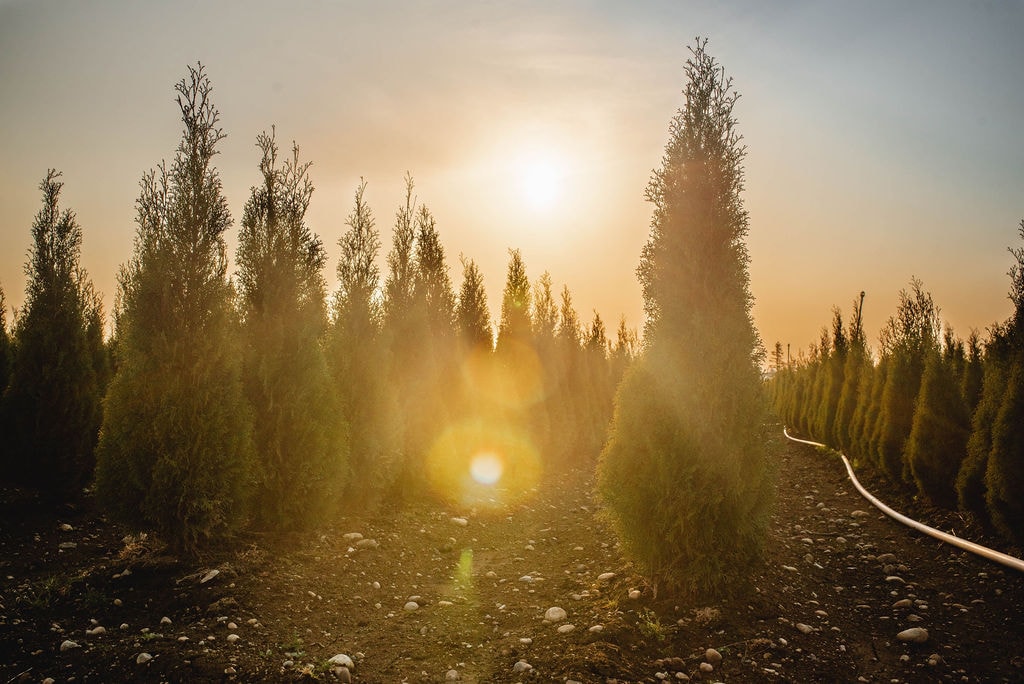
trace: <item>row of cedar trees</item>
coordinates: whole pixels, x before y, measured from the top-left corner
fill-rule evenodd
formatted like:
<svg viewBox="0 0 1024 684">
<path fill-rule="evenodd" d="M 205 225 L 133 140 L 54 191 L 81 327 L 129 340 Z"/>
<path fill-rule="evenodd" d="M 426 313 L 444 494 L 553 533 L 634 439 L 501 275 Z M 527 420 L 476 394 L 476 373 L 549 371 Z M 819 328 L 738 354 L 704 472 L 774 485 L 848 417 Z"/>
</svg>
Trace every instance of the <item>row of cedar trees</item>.
<svg viewBox="0 0 1024 684">
<path fill-rule="evenodd" d="M 1016 260 L 1010 271 L 1010 297 L 1016 309 L 1008 320 L 991 326 L 984 342 L 974 330 L 964 342 L 940 322 L 939 311 L 919 280 L 912 280 L 910 290 L 901 291 L 897 312 L 883 326 L 877 361 L 864 340 L 861 315 L 864 294 L 854 308 L 850 330 L 845 329 L 839 308 L 834 310 L 831 330 L 824 328 L 819 342 L 796 364 L 785 363 L 780 343 L 773 354 L 777 372 L 770 384 L 771 399 L 778 414 L 786 423 L 833 446 L 939 507 L 966 511 L 1016 545 L 1024 545 L 1024 247 L 1009 249 Z M 1024 220 L 1019 233 L 1024 240 Z"/>
<path fill-rule="evenodd" d="M 261 182 L 253 188 L 243 211 L 234 279 L 229 279 L 225 235 L 232 222 L 213 161 L 222 132 L 202 65 L 176 86 L 185 131 L 172 162 L 146 174 L 141 181 L 133 257 L 120 270 L 113 339 L 104 343 L 101 302 L 78 263 L 82 232 L 72 212 L 59 210 L 60 175 L 51 171 L 42 183 L 43 206 L 34 223 L 25 302 L 9 334 L 0 306 L 0 425 L 3 431 L 0 477 L 36 486 L 58 497 L 72 497 L 93 482 L 99 501 L 121 521 L 156 532 L 181 551 L 195 550 L 253 523 L 264 529 L 292 529 L 314 522 L 333 506 L 370 507 L 429 494 L 423 459 L 444 428 L 454 422 L 486 424 L 479 436 L 516 429 L 528 435 L 551 466 L 592 464 L 605 438 L 614 389 L 636 350 L 636 335 L 621 322 L 613 345 L 598 314 L 587 328 L 579 321 L 567 287 L 557 299 L 547 273 L 531 285 L 520 253 L 512 250 L 495 346 L 481 273 L 472 261 L 463 259 L 464 279 L 455 293 L 434 219 L 426 207 L 416 205 L 410 178 L 404 203 L 397 211 L 384 283 L 376 263 L 381 241 L 361 183 L 340 244 L 339 289 L 331 302 L 326 296 L 324 247 L 304 221 L 313 188 L 296 146 L 282 162 L 272 133 L 258 136 Z M 466 360 L 505 369 L 511 377 L 533 358 L 540 390 L 519 402 L 506 402 L 462 378 Z"/>
</svg>

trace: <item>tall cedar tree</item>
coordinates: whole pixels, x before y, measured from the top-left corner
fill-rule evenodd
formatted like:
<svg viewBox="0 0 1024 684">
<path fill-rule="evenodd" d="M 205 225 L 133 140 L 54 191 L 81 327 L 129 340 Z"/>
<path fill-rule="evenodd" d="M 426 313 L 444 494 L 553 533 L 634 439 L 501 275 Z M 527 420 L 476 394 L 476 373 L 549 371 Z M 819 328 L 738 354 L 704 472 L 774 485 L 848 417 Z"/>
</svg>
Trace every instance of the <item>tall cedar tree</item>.
<svg viewBox="0 0 1024 684">
<path fill-rule="evenodd" d="M 968 415 L 972 416 L 981 398 L 983 384 L 984 364 L 983 350 L 978 331 L 972 328 L 967 340 L 965 351 L 966 358 L 961 379 L 961 392 L 968 410 Z"/>
<path fill-rule="evenodd" d="M 425 332 L 440 345 L 447 346 L 454 331 L 455 296 L 443 248 L 433 215 L 426 206 L 420 206 L 416 221 L 415 266 L 413 288 L 413 298 L 417 311 L 416 317 L 422 320 L 426 328 Z"/>
<path fill-rule="evenodd" d="M 555 339 L 559 315 L 558 306 L 554 297 L 550 273 L 545 271 L 533 285 L 532 302 L 533 306 L 532 315 L 534 344 L 544 372 L 545 396 L 548 401 L 548 421 L 556 423 L 559 419 L 556 406 L 551 401 L 565 383 L 566 360 L 559 354 Z"/>
<path fill-rule="evenodd" d="M 918 493 L 937 506 L 955 509 L 957 504 L 955 482 L 966 453 L 970 422 L 966 406 L 960 391 L 959 378 L 952 365 L 936 347 L 928 352 L 920 390 L 915 405 L 912 426 L 906 448 L 906 456 Z"/>
<path fill-rule="evenodd" d="M 395 369 L 403 389 L 403 415 L 405 422 L 404 459 L 401 489 L 406 495 L 420 491 L 426 482 L 424 467 L 426 454 L 441 432 L 450 422 L 456 387 L 451 381 L 455 374 L 455 296 L 435 219 L 427 207 L 421 205 L 415 216 L 415 238 L 412 301 L 409 334 L 404 343 L 409 353 Z"/>
<path fill-rule="evenodd" d="M 992 432 L 1007 388 L 1012 356 L 1010 324 L 996 324 L 991 329 L 985 346 L 984 365 L 981 395 L 972 417 L 970 434 L 967 446 L 967 455 L 957 476 L 956 484 L 959 507 L 974 514 L 984 525 L 991 522 L 987 508 L 985 477 L 992 445 Z"/>
<path fill-rule="evenodd" d="M 819 409 L 825 401 L 825 386 L 828 362 L 832 353 L 831 340 L 828 328 L 823 326 L 820 331 L 819 343 L 812 349 L 811 360 L 814 370 L 811 382 L 811 400 L 804 408 L 803 422 L 805 431 L 819 439 L 823 439 L 818 423 Z"/>
<path fill-rule="evenodd" d="M 509 249 L 510 260 L 508 265 L 506 283 L 503 296 L 497 342 L 497 352 L 503 353 L 516 344 L 530 344 L 532 336 L 531 305 L 531 290 L 520 250 Z"/>
<path fill-rule="evenodd" d="M 394 407 L 395 418 L 396 459 L 401 452 L 407 458 L 413 448 L 411 433 L 418 401 L 414 397 L 419 368 L 414 369 L 425 355 L 422 336 L 422 324 L 417 314 L 415 288 L 417 275 L 416 252 L 416 200 L 413 194 L 414 183 L 410 173 L 405 176 L 405 202 L 396 210 L 392 241 L 392 248 L 387 256 L 388 273 L 385 280 L 381 316 L 381 349 L 387 353 L 378 355 L 379 372 L 387 375 L 389 387 L 388 396 L 381 396 Z M 398 471 L 405 466 L 396 460 L 394 467 Z"/>
<path fill-rule="evenodd" d="M 841 311 L 838 307 L 833 307 L 831 350 L 823 368 L 823 391 L 816 418 L 816 427 L 815 434 L 821 435 L 821 439 L 835 445 L 834 433 L 839 402 L 844 381 L 844 375 L 849 346 L 849 341 L 843 323 Z"/>
<path fill-rule="evenodd" d="M 1024 353 L 1018 347 L 1007 377 L 1007 385 L 998 414 L 992 427 L 992 445 L 985 472 L 985 497 L 988 514 L 995 528 L 1007 539 L 1018 545 L 1024 544 L 1024 451 Z"/>
<path fill-rule="evenodd" d="M 863 366 L 871 363 L 863 328 L 863 303 L 865 294 L 862 290 L 859 301 L 855 301 L 851 323 L 845 365 L 843 371 L 843 379 L 833 432 L 834 443 L 843 451 L 849 452 L 853 446 L 853 439 L 851 433 L 857 406 L 866 401 L 864 394 L 867 390 L 862 381 L 864 377 Z"/>
<path fill-rule="evenodd" d="M 32 226 L 32 244 L 25 270 L 28 279 L 25 302 L 14 328 L 13 360 L 1 410 L 6 447 L 0 473 L 57 497 L 73 496 L 92 478 L 96 445 L 102 413 L 101 404 L 105 378 L 103 359 L 102 316 L 99 300 L 79 263 L 82 231 L 72 211 L 59 209 L 60 173 L 51 169 L 40 185 L 44 202 Z"/>
<path fill-rule="evenodd" d="M 882 396 L 890 370 L 890 357 L 883 352 L 877 365 L 865 364 L 864 369 L 869 377 L 864 380 L 866 390 L 864 408 L 859 438 L 855 443 L 854 454 L 867 462 L 878 466 L 877 451 L 880 429 L 879 413 L 882 402 Z M 855 412 L 854 425 L 859 423 Z M 851 428 L 851 434 L 855 429 Z"/>
<path fill-rule="evenodd" d="M 930 294 L 924 290 L 920 280 L 914 277 L 911 281 L 911 291 L 901 290 L 897 312 L 887 323 L 884 333 L 888 342 L 885 346 L 889 357 L 889 364 L 878 413 L 876 457 L 881 469 L 895 482 L 911 483 L 912 477 L 905 456 L 906 443 L 912 430 L 915 402 L 920 389 L 926 357 L 938 345 L 940 333 L 938 311 Z"/>
<path fill-rule="evenodd" d="M 386 348 L 381 344 L 380 307 L 376 296 L 380 278 L 376 258 L 381 245 L 372 212 L 364 198 L 366 183 L 362 180 L 355 193 L 353 210 L 346 220 L 347 230 L 339 240 L 341 254 L 337 269 L 339 284 L 334 300 L 334 318 L 330 344 L 330 362 L 349 430 L 351 479 L 347 499 L 353 507 L 376 506 L 393 483 L 397 472 L 401 430 L 397 420 L 399 411 L 394 394 L 389 391 L 386 370 L 389 362 Z"/>
<path fill-rule="evenodd" d="M 578 315 L 574 307 L 570 290 L 567 285 L 562 287 L 561 302 L 559 310 L 559 317 L 558 338 L 562 347 L 566 349 L 566 353 L 574 353 L 578 351 L 581 345 L 582 332 Z"/>
<path fill-rule="evenodd" d="M 1010 298 L 1014 305 L 1014 312 L 1007 324 L 1010 348 L 1006 387 L 991 429 L 991 447 L 984 478 L 987 510 L 996 528 L 1007 538 L 1018 544 L 1024 544 L 1024 449 L 1024 246 L 1009 249 L 1015 260 L 1009 272 L 1011 280 Z M 1019 225 L 1019 235 L 1024 241 L 1024 219 Z"/>
<path fill-rule="evenodd" d="M 763 411 L 759 363 L 763 353 L 752 322 L 747 249 L 748 216 L 741 199 L 744 153 L 733 112 L 738 95 L 706 48 L 706 40 L 698 40 L 686 67 L 685 104 L 673 119 L 662 165 L 648 185 L 647 198 L 655 205 L 650 234 L 638 269 L 647 317 L 644 356 L 629 370 L 618 391 L 613 428 L 599 464 L 599 488 L 626 550 L 640 568 L 666 589 L 700 593 L 719 590 L 746 571 L 761 554 L 771 498 L 771 479 L 760 431 Z"/>
<path fill-rule="evenodd" d="M 216 109 L 210 99 L 212 87 L 200 64 L 175 86 L 185 130 L 170 169 L 163 164 L 143 176 L 137 206 L 135 252 L 119 274 L 121 309 L 118 316 L 118 369 L 109 389 L 97 457 L 97 496 L 115 516 L 134 526 L 153 529 L 179 550 L 193 550 L 232 534 L 245 522 L 252 481 L 253 454 L 251 417 L 242 382 L 242 357 L 233 288 L 227 277 L 227 261 L 224 233 L 232 223 L 219 176 L 212 164 L 218 142 L 224 137 Z"/>
<path fill-rule="evenodd" d="M 406 186 L 406 194 L 405 203 L 396 211 L 392 249 L 387 256 L 388 272 L 384 289 L 384 327 L 391 339 L 391 345 L 399 344 L 407 336 L 404 326 L 408 325 L 411 315 L 415 270 L 416 265 L 414 260 L 415 232 L 414 220 L 416 203 L 413 193 L 414 185 L 412 177 L 407 173 L 405 178 Z"/>
<path fill-rule="evenodd" d="M 259 166 L 263 184 L 252 188 L 244 210 L 237 254 L 239 293 L 243 328 L 246 391 L 254 412 L 254 435 L 258 473 L 255 513 L 262 526 L 288 529 L 307 525 L 317 519 L 343 476 L 347 458 L 342 419 L 335 388 L 329 376 L 321 339 L 326 327 L 325 283 L 321 273 L 326 261 L 323 244 L 304 221 L 314 187 L 308 176 L 309 163 L 300 163 L 298 147 L 293 144 L 292 156 L 279 167 L 277 146 L 272 134 L 261 133 L 256 140 L 262 154 Z"/>
<path fill-rule="evenodd" d="M 621 316 L 616 334 L 616 341 L 610 358 L 611 380 L 612 389 L 618 385 L 626 370 L 635 357 L 638 346 L 636 330 L 628 328 L 625 316 Z"/>
<path fill-rule="evenodd" d="M 578 429 L 578 448 L 589 463 L 598 457 L 606 439 L 608 427 L 612 415 L 614 394 L 609 356 L 610 345 L 603 320 L 595 309 L 583 355 L 582 372 L 583 377 L 578 390 L 582 392 L 584 411 L 584 419 Z"/>
<path fill-rule="evenodd" d="M 771 354 L 772 365 L 771 367 L 773 371 L 777 373 L 783 370 L 786 362 L 783 359 L 783 349 L 780 341 L 776 341 Z"/>
<path fill-rule="evenodd" d="M 467 349 L 478 349 L 491 352 L 493 345 L 493 333 L 482 275 L 474 260 L 460 257 L 463 270 L 463 279 L 458 298 L 456 310 L 456 325 L 463 344 Z"/>
<path fill-rule="evenodd" d="M 550 431 L 548 437 L 547 452 L 555 462 L 571 466 L 580 466 L 586 453 L 580 448 L 579 436 L 583 422 L 584 405 L 589 399 L 584 395 L 587 390 L 582 383 L 585 369 L 582 347 L 582 331 L 578 315 L 573 305 L 571 293 L 567 285 L 563 285 L 557 312 L 558 320 L 547 378 L 546 401 L 550 418 Z M 536 308 L 539 313 L 548 306 L 544 305 Z"/>
</svg>

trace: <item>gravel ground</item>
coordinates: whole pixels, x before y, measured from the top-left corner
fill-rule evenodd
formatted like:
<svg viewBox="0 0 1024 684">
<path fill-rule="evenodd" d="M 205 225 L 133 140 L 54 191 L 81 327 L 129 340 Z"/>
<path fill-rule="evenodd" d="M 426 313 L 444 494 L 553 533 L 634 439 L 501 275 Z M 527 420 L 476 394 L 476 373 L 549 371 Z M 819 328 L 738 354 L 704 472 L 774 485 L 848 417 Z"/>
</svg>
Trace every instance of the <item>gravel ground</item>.
<svg viewBox="0 0 1024 684">
<path fill-rule="evenodd" d="M 745 587 L 726 599 L 657 597 L 622 556 L 595 500 L 591 473 L 550 473 L 538 488 L 509 508 L 452 510 L 420 505 L 327 523 L 314 533 L 284 538 L 251 537 L 199 560 L 172 559 L 149 539 L 129 538 L 85 503 L 77 508 L 48 506 L 22 491 L 0 489 L 0 682 L 133 681 L 581 682 L 733 681 L 740 682 L 998 682 L 1023 681 L 1024 577 L 908 530 L 876 511 L 853 490 L 837 457 L 782 440 L 780 427 L 766 432 L 778 477 L 778 497 L 764 562 Z M 896 509 L 948 530 L 979 534 L 957 516 L 924 508 L 867 474 L 861 481 Z M 923 642 L 900 641 L 899 633 L 914 628 Z"/>
</svg>

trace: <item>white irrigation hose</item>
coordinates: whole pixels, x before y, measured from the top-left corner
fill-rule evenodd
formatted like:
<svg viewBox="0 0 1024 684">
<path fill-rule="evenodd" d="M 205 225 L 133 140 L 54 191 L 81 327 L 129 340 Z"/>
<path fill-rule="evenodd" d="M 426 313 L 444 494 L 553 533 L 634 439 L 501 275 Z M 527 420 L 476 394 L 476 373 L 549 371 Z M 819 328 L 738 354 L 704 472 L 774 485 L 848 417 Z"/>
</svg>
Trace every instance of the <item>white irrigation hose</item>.
<svg viewBox="0 0 1024 684">
<path fill-rule="evenodd" d="M 851 480 L 856 488 L 867 500 L 884 513 L 901 523 L 932 537 L 1021 572 L 1024 572 L 1024 560 L 1019 559 L 941 531 L 907 517 L 895 511 L 884 504 L 866 490 L 857 479 L 849 461 L 842 453 L 837 452 L 842 459 Z M 826 444 L 795 438 L 784 428 L 784 435 L 792 441 L 814 446 L 828 448 Z"/>
</svg>

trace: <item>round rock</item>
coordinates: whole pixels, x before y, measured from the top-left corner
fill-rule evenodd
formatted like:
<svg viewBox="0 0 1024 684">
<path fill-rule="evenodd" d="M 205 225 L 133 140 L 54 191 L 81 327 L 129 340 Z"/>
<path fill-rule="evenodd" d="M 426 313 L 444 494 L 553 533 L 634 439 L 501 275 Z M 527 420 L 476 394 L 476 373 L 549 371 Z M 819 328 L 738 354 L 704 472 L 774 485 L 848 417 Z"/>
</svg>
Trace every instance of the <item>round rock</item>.
<svg viewBox="0 0 1024 684">
<path fill-rule="evenodd" d="M 514 664 L 513 669 L 514 672 L 519 673 L 528 672 L 526 671 L 532 670 L 532 665 L 524 660 L 519 660 Z"/>
<path fill-rule="evenodd" d="M 544 619 L 550 622 L 559 622 L 567 618 L 567 613 L 563 608 L 555 606 L 550 608 L 545 612 Z"/>
<path fill-rule="evenodd" d="M 328 660 L 328 664 L 346 667 L 351 669 L 354 668 L 354 663 L 348 655 L 343 653 L 339 653 Z"/>
<path fill-rule="evenodd" d="M 914 627 L 902 631 L 897 634 L 897 638 L 900 642 L 921 644 L 927 642 L 929 639 L 929 634 L 926 628 Z"/>
</svg>

